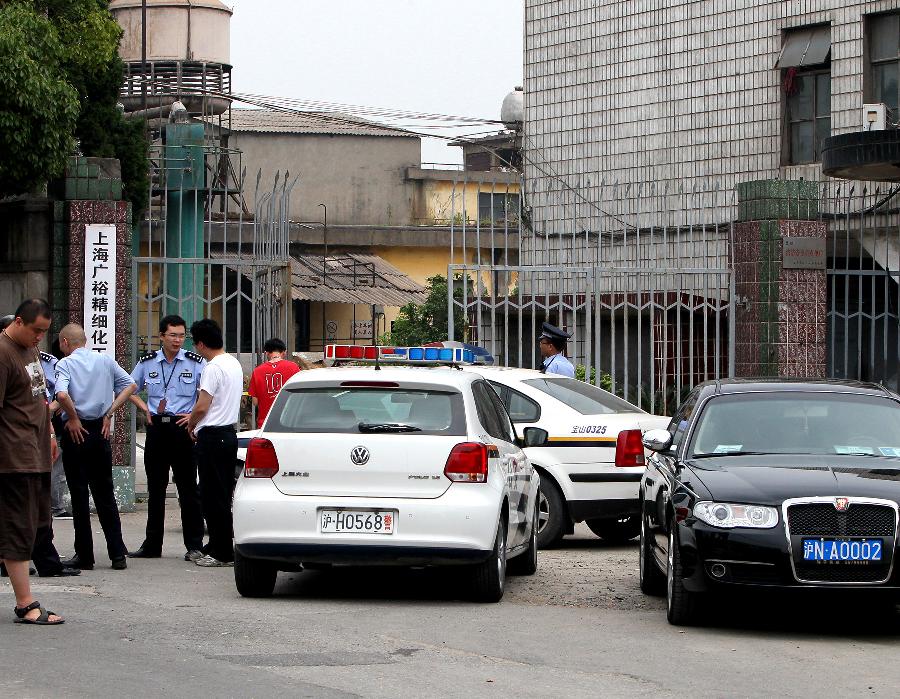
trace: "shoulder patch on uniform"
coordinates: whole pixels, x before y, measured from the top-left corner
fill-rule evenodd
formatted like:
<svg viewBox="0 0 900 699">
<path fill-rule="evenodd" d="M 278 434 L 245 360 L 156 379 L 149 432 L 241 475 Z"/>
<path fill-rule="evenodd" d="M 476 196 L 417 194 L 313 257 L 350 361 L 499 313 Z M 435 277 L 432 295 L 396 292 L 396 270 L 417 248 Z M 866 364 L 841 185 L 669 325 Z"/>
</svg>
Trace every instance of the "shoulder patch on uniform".
<svg viewBox="0 0 900 699">
<path fill-rule="evenodd" d="M 57 358 L 53 355 L 44 351 L 40 351 L 40 358 L 44 361 L 50 363 L 57 361 Z"/>
<path fill-rule="evenodd" d="M 157 355 L 155 351 L 151 351 L 140 356 L 138 360 L 140 362 L 148 361 L 154 359 Z"/>
<path fill-rule="evenodd" d="M 200 363 L 200 362 L 204 361 L 203 357 L 196 353 L 189 351 L 185 351 L 185 356 L 193 361 Z"/>
</svg>

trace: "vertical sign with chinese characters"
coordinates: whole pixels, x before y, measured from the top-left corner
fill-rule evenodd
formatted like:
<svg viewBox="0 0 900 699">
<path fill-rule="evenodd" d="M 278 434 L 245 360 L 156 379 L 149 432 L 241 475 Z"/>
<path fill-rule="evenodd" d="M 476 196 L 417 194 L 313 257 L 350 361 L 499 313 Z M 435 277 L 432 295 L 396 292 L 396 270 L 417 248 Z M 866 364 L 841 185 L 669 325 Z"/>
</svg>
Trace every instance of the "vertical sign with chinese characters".
<svg viewBox="0 0 900 699">
<path fill-rule="evenodd" d="M 84 327 L 87 338 L 87 348 L 93 351 L 108 353 L 115 358 L 116 286 L 116 226 L 108 224 L 88 224 L 86 228 L 85 247 L 84 304 Z"/>
</svg>

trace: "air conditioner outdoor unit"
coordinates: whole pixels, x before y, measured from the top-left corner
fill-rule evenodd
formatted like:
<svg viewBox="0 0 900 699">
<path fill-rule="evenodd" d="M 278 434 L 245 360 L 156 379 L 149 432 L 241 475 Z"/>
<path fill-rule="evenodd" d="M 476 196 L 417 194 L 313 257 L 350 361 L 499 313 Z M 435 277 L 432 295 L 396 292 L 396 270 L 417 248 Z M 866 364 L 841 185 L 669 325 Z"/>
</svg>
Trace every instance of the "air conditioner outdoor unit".
<svg viewBox="0 0 900 699">
<path fill-rule="evenodd" d="M 862 127 L 864 131 L 886 130 L 886 105 L 882 103 L 875 104 L 864 104 L 862 112 Z"/>
</svg>

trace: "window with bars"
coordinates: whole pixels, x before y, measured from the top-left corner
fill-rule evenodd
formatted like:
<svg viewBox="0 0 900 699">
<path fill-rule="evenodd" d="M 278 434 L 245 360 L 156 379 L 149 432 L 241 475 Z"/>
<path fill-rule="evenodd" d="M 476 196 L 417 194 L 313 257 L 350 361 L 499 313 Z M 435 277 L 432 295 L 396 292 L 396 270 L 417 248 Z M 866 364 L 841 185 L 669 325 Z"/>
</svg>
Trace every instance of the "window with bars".
<svg viewBox="0 0 900 699">
<path fill-rule="evenodd" d="M 900 64 L 900 13 L 873 15 L 867 18 L 867 54 L 869 58 L 869 96 L 871 102 L 884 103 L 891 112 L 891 121 L 896 121 L 900 99 L 898 95 L 898 64 Z"/>
<path fill-rule="evenodd" d="M 482 225 L 510 225 L 517 224 L 519 219 L 519 194 L 481 192 L 478 196 L 478 216 Z"/>
<path fill-rule="evenodd" d="M 782 72 L 782 83 L 784 98 L 783 165 L 796 165 L 820 162 L 822 141 L 830 135 L 831 123 L 830 25 L 820 25 L 792 30 L 785 33 L 781 53 L 776 65 Z"/>
</svg>

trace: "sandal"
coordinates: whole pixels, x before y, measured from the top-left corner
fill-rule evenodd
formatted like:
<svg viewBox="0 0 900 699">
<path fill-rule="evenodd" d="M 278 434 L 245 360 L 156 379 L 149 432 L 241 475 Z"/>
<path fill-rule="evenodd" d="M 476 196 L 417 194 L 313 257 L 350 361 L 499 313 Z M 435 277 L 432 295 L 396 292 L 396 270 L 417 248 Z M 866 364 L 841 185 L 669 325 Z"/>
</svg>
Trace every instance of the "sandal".
<svg viewBox="0 0 900 699">
<path fill-rule="evenodd" d="M 48 618 L 56 613 L 47 610 L 41 606 L 40 602 L 35 601 L 25 607 L 20 608 L 15 606 L 14 611 L 17 618 L 14 623 L 41 625 L 58 625 L 64 623 L 65 619 L 59 619 L 51 622 Z M 28 613 L 36 609 L 40 611 L 40 615 L 35 619 L 25 618 Z"/>
</svg>

